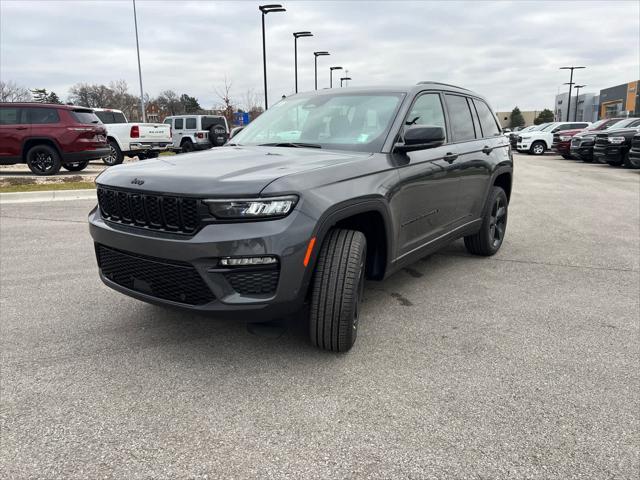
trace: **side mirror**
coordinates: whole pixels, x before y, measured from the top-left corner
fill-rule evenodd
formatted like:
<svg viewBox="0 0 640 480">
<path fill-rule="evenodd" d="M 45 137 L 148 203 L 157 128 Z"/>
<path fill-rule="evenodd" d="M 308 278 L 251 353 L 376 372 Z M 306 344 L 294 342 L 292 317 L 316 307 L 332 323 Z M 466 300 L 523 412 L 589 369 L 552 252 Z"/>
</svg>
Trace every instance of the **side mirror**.
<svg viewBox="0 0 640 480">
<path fill-rule="evenodd" d="M 233 138 L 236 135 L 245 128 L 243 127 L 245 126 L 242 126 L 238 127 L 234 127 L 231 131 L 229 137 L 229 139 Z"/>
<path fill-rule="evenodd" d="M 503 131 L 503 133 L 511 133 L 511 129 L 509 128 L 504 128 Z"/>
<path fill-rule="evenodd" d="M 446 139 L 444 127 L 436 126 L 415 125 L 413 126 L 409 126 L 404 132 L 404 143 L 396 143 L 394 147 L 394 151 L 406 152 L 420 150 L 437 147 L 443 145 Z"/>
</svg>

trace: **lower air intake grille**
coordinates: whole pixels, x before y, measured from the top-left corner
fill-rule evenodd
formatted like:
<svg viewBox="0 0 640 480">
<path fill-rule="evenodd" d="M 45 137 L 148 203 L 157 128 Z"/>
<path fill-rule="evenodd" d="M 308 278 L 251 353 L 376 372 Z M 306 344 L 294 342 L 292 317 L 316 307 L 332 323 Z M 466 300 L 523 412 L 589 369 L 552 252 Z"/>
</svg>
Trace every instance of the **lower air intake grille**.
<svg viewBox="0 0 640 480">
<path fill-rule="evenodd" d="M 268 294 L 273 294 L 276 290 L 279 278 L 279 271 L 276 269 L 271 269 L 267 270 L 230 272 L 225 274 L 225 277 L 235 291 L 243 295 Z"/>
<path fill-rule="evenodd" d="M 161 299 L 191 305 L 202 305 L 215 300 L 214 296 L 194 267 L 185 263 L 168 263 L 164 260 L 125 252 L 96 244 L 96 251 L 98 263 L 104 276 L 123 287 Z"/>
</svg>

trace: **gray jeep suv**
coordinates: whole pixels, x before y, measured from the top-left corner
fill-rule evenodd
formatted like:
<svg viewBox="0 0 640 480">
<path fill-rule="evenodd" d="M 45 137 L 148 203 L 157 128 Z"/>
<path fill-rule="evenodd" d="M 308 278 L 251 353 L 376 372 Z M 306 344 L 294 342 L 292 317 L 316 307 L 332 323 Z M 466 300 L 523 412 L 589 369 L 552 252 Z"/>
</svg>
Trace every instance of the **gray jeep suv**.
<svg viewBox="0 0 640 480">
<path fill-rule="evenodd" d="M 88 215 L 102 281 L 110 287 L 140 300 L 252 321 L 268 320 L 307 310 L 311 341 L 321 349 L 347 351 L 356 339 L 365 278 L 379 280 L 462 236 L 470 253 L 493 256 L 504 240 L 512 181 L 512 157 L 510 147 L 485 99 L 469 90 L 435 82 L 423 82 L 409 88 L 346 88 L 298 94 L 279 101 L 221 148 L 110 168 L 97 178 L 98 206 Z"/>
</svg>

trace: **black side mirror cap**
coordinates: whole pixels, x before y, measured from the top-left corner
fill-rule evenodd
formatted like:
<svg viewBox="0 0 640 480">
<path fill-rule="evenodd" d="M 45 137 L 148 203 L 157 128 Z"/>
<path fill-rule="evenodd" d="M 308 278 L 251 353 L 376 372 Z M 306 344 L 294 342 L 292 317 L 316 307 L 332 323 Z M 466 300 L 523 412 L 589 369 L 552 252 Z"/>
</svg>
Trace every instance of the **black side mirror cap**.
<svg viewBox="0 0 640 480">
<path fill-rule="evenodd" d="M 394 146 L 394 151 L 405 152 L 420 150 L 437 147 L 443 145 L 446 139 L 444 128 L 440 126 L 418 125 L 414 125 L 408 127 L 404 132 L 404 143 L 396 143 Z"/>
</svg>

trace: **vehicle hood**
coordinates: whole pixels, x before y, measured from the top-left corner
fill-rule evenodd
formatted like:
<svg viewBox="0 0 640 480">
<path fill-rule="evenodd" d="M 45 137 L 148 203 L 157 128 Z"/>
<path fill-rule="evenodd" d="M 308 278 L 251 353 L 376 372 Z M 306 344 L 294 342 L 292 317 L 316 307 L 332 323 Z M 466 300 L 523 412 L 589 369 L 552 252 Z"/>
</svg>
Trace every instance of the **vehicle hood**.
<svg viewBox="0 0 640 480">
<path fill-rule="evenodd" d="M 204 195 L 216 197 L 241 196 L 256 196 L 270 183 L 284 176 L 302 173 L 323 175 L 318 171 L 344 163 L 367 158 L 371 153 L 321 150 L 312 148 L 261 147 L 255 146 L 216 147 L 215 149 L 171 156 L 162 156 L 155 160 L 148 160 L 115 166 L 108 169 L 97 178 L 96 182 L 101 185 L 151 192 L 199 196 Z"/>
<path fill-rule="evenodd" d="M 632 136 L 637 133 L 638 133 L 638 129 L 635 127 L 631 128 L 625 128 L 613 130 L 609 130 L 598 132 L 594 132 L 599 136 Z"/>
</svg>

